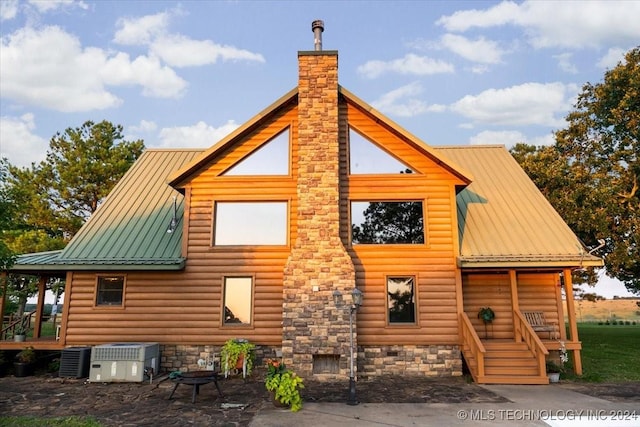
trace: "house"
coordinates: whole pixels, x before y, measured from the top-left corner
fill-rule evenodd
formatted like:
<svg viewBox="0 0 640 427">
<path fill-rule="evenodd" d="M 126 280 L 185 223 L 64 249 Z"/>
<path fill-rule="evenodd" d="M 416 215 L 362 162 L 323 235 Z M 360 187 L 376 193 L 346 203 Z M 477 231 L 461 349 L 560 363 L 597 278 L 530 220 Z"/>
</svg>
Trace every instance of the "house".
<svg viewBox="0 0 640 427">
<path fill-rule="evenodd" d="M 159 342 L 163 369 L 197 369 L 197 359 L 217 351 L 226 340 L 242 336 L 257 345 L 258 358 L 279 355 L 303 377 L 347 377 L 349 370 L 350 304 L 334 304 L 334 292 L 347 296 L 356 286 L 364 295 L 364 303 L 355 314 L 358 375 L 365 376 L 392 374 L 436 376 L 462 375 L 463 359 L 477 383 L 547 383 L 544 361 L 563 346 L 573 354 L 575 370 L 581 372 L 580 351 L 573 300 L 567 299 L 569 328 L 565 331 L 561 287 L 572 296 L 571 270 L 603 263 L 588 252 L 503 146 L 431 147 L 338 85 L 338 52 L 319 50 L 299 52 L 299 81 L 296 87 L 211 148 L 203 150 L 146 150 L 64 250 L 21 256 L 11 271 L 41 276 L 41 290 L 47 277 L 65 277 L 66 285 L 62 324 L 58 341 L 32 341 L 35 348 L 57 348 L 118 342 Z M 536 331 L 524 312 L 540 313 L 552 331 Z M 492 307 L 496 320 L 486 325 L 477 316 L 480 307 Z M 15 343 L 4 341 L 0 348 L 16 348 Z"/>
</svg>

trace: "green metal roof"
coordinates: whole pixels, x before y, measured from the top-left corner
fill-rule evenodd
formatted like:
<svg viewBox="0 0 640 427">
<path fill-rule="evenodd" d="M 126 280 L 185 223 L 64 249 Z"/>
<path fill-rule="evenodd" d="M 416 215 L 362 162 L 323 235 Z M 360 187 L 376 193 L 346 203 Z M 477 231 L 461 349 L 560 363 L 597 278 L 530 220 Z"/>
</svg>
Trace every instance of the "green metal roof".
<svg viewBox="0 0 640 427">
<path fill-rule="evenodd" d="M 102 270 L 175 270 L 184 268 L 185 259 L 181 256 L 183 202 L 183 196 L 167 184 L 167 176 L 201 154 L 203 150 L 175 149 L 167 150 L 152 149 L 145 151 L 114 188 L 104 202 L 74 237 L 64 250 L 19 256 L 11 271 Z M 178 224 L 173 232 L 168 233 L 167 229 L 174 215 L 174 199 L 175 197 Z"/>
</svg>

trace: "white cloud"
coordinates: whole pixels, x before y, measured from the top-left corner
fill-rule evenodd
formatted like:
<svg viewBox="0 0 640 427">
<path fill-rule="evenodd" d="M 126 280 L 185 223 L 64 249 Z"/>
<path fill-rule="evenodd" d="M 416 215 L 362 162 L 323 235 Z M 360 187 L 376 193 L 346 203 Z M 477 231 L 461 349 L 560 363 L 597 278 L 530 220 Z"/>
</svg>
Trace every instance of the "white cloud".
<svg viewBox="0 0 640 427">
<path fill-rule="evenodd" d="M 118 20 L 117 25 L 118 29 L 114 38 L 114 42 L 126 45 L 142 45 L 149 46 L 151 54 L 158 57 L 171 66 L 179 67 L 198 66 L 210 64 L 214 64 L 219 60 L 237 60 L 261 62 L 265 62 L 264 57 L 260 54 L 230 46 L 217 44 L 210 40 L 195 40 L 183 35 L 169 33 L 169 25 L 172 15 L 182 13 L 178 9 L 171 12 L 164 12 L 153 15 L 149 15 L 138 18 L 122 18 Z"/>
<path fill-rule="evenodd" d="M 414 97 L 422 92 L 423 88 L 419 83 L 415 82 L 389 92 L 370 104 L 375 108 L 387 114 L 404 117 L 411 117 L 428 112 L 441 112 L 445 110 L 445 106 L 436 104 L 430 105 L 423 101 Z"/>
<path fill-rule="evenodd" d="M 537 146 L 544 145 L 552 145 L 555 141 L 552 132 L 544 136 L 530 138 L 521 132 L 512 130 L 505 130 L 501 131 L 483 131 L 469 138 L 469 144 L 474 145 L 492 145 L 494 144 L 503 145 L 509 148 L 513 147 L 516 143 L 524 143 Z"/>
<path fill-rule="evenodd" d="M 240 49 L 230 46 L 219 45 L 209 40 L 194 40 L 184 36 L 175 34 L 157 38 L 151 45 L 151 52 L 159 57 L 170 65 L 178 67 L 197 66 L 216 63 L 219 58 L 224 61 L 231 60 L 235 60 L 254 61 L 263 63 L 265 60 L 263 56 L 246 50 Z"/>
<path fill-rule="evenodd" d="M 0 3 L 0 21 L 10 20 L 17 16 L 18 8 L 18 0 L 2 0 Z"/>
<path fill-rule="evenodd" d="M 568 73 L 575 74 L 578 72 L 577 67 L 571 62 L 572 58 L 572 53 L 563 53 L 561 54 L 555 55 L 552 57 L 558 61 L 558 65 L 561 70 Z"/>
<path fill-rule="evenodd" d="M 179 77 L 170 68 L 161 66 L 157 58 L 139 57 L 132 61 L 126 53 L 111 54 L 99 48 L 89 47 L 83 48 L 78 38 L 55 26 L 50 26 L 37 30 L 29 27 L 25 27 L 8 36 L 2 38 L 0 56 L 0 87 L 3 96 L 23 103 L 65 112 L 73 112 L 112 108 L 120 105 L 122 100 L 107 90 L 104 86 L 140 85 L 145 95 L 163 97 L 175 97 L 180 95 L 186 86 L 186 82 Z"/>
<path fill-rule="evenodd" d="M 128 131 L 135 134 L 142 133 L 149 133 L 154 131 L 158 128 L 156 123 L 152 121 L 149 121 L 142 119 L 138 125 L 135 125 L 129 126 Z"/>
<path fill-rule="evenodd" d="M 192 126 L 188 126 L 167 128 L 163 128 L 160 132 L 159 136 L 161 141 L 159 145 L 161 147 L 181 148 L 188 147 L 210 147 L 237 128 L 238 126 L 232 119 L 223 125 L 217 128 L 211 126 L 202 121 Z"/>
<path fill-rule="evenodd" d="M 38 162 L 44 160 L 48 146 L 48 141 L 32 132 L 36 129 L 34 115 L 29 112 L 19 117 L 4 116 L 0 117 L 0 157 L 7 157 L 13 166 L 25 167 L 29 166 L 33 162 Z"/>
<path fill-rule="evenodd" d="M 78 7 L 85 10 L 88 9 L 88 5 L 84 1 L 68 0 L 29 0 L 28 3 L 35 7 L 40 13 L 45 13 L 57 9 L 71 6 L 74 7 Z"/>
<path fill-rule="evenodd" d="M 610 48 L 604 56 L 597 62 L 597 66 L 602 69 L 612 69 L 616 67 L 619 62 L 624 62 L 626 51 L 625 49 L 617 48 Z"/>
<path fill-rule="evenodd" d="M 503 89 L 491 89 L 484 91 L 477 95 L 467 95 L 450 106 L 452 110 L 472 120 L 476 123 L 483 123 L 495 125 L 536 125 L 556 127 L 562 126 L 564 122 L 557 114 L 564 115 L 571 105 L 571 98 L 576 95 L 577 87 L 569 86 L 557 82 L 548 84 L 534 83 L 528 83 Z"/>
<path fill-rule="evenodd" d="M 115 34 L 114 39 L 115 42 L 123 45 L 147 45 L 151 43 L 153 39 L 160 35 L 165 34 L 169 25 L 170 15 L 167 11 L 157 14 L 144 16 L 140 18 L 121 18 L 117 21 L 116 25 L 118 29 Z"/>
<path fill-rule="evenodd" d="M 417 75 L 421 76 L 442 73 L 454 73 L 454 66 L 447 62 L 413 54 L 408 54 L 401 58 L 389 61 L 373 60 L 362 65 L 357 68 L 357 72 L 369 78 L 376 78 L 383 74 L 390 72 L 401 74 Z"/>
<path fill-rule="evenodd" d="M 578 3 L 572 2 L 544 1 L 526 1 L 522 3 L 504 1 L 483 11 L 478 9 L 460 11 L 448 16 L 441 17 L 437 22 L 449 31 L 463 32 L 475 28 L 487 28 L 506 25 L 514 25 L 522 28 L 530 44 L 536 48 L 557 47 L 581 48 L 586 47 L 599 47 L 609 44 L 635 45 L 640 37 L 640 27 L 637 23 L 640 16 L 640 2 L 620 1 L 591 1 Z"/>
<path fill-rule="evenodd" d="M 463 36 L 451 34 L 446 34 L 442 36 L 441 41 L 444 47 L 467 60 L 474 62 L 485 64 L 494 64 L 502 62 L 502 56 L 505 52 L 501 49 L 495 41 L 485 39 L 483 36 L 475 40 L 471 40 Z"/>
</svg>

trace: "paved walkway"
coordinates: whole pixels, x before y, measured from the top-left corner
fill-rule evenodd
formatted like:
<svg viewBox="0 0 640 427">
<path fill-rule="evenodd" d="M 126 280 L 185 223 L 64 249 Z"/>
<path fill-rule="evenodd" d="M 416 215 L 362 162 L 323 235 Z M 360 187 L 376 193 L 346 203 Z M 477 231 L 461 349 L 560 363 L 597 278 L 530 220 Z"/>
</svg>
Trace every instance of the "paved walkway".
<svg viewBox="0 0 640 427">
<path fill-rule="evenodd" d="M 515 426 L 587 427 L 596 426 L 619 427 L 640 427 L 640 405 L 637 401 L 613 402 L 572 391 L 557 385 L 539 386 L 494 385 L 482 387 L 507 399 L 508 402 L 474 403 L 409 403 L 391 404 L 369 403 L 352 406 L 340 403 L 305 403 L 303 411 L 295 413 L 280 409 L 264 409 L 258 412 L 249 425 L 253 427 L 287 427 L 291 426 L 320 427 L 340 426 L 351 427 L 406 426 L 484 426 L 502 425 Z"/>
</svg>

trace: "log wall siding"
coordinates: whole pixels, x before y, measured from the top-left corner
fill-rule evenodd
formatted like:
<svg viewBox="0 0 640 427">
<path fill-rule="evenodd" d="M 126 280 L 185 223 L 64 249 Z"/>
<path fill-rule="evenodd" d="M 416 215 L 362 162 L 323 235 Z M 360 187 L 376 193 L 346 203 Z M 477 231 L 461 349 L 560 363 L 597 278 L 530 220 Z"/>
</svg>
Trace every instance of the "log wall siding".
<svg viewBox="0 0 640 427">
<path fill-rule="evenodd" d="M 484 335 L 484 323 L 476 317 L 480 308 L 490 306 L 496 314 L 495 321 L 487 328 L 491 338 L 513 338 L 512 308 L 510 283 L 508 273 L 473 273 L 463 274 L 464 309 L 482 339 Z M 562 325 L 557 308 L 556 287 L 559 279 L 557 273 L 517 273 L 517 281 L 518 303 L 521 312 L 526 311 L 543 311 L 547 321 Z M 542 332 L 538 334 L 541 339 L 548 339 L 548 333 Z"/>
<path fill-rule="evenodd" d="M 453 188 L 459 181 L 414 147 L 381 125 L 355 106 L 349 104 L 342 111 L 346 139 L 348 134 L 347 123 L 367 138 L 384 146 L 386 151 L 413 169 L 415 174 L 365 175 L 348 175 L 349 154 L 347 149 L 342 160 L 342 188 L 344 203 L 342 207 L 342 237 L 354 261 L 357 286 L 364 292 L 364 302 L 358 313 L 358 345 L 365 346 L 391 345 L 395 344 L 420 345 L 458 344 L 458 334 L 456 298 L 456 262 L 457 228 L 455 224 L 455 213 L 452 202 Z M 422 245 L 351 245 L 350 226 L 350 201 L 364 201 L 423 200 L 426 244 Z M 386 279 L 390 275 L 416 276 L 416 324 L 406 326 L 388 325 L 387 310 Z"/>
</svg>

